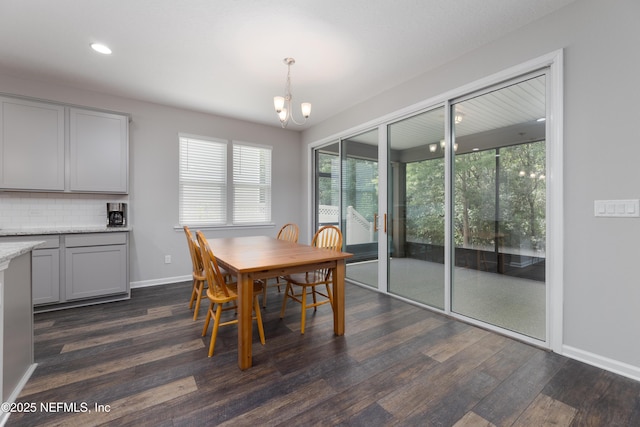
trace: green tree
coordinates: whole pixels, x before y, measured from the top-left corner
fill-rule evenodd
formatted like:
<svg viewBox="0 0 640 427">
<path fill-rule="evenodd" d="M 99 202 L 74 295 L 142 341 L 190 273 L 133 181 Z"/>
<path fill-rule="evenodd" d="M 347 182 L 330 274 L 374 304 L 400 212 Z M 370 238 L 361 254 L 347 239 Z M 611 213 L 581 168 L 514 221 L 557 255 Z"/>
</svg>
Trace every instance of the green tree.
<svg viewBox="0 0 640 427">
<path fill-rule="evenodd" d="M 407 240 L 417 242 L 443 246 L 445 237 L 444 220 L 445 215 L 444 172 L 444 158 L 428 160 L 406 164 L 406 194 Z"/>
<path fill-rule="evenodd" d="M 510 247 L 528 246 L 534 249 L 543 249 L 546 236 L 545 230 L 546 188 L 545 163 L 545 140 L 513 146 L 456 155 L 454 167 L 454 241 L 456 246 L 467 246 L 473 244 L 491 244 L 494 240 L 497 221 L 499 234 L 506 236 L 501 240 L 504 245 Z M 407 241 L 443 245 L 445 233 L 444 224 L 445 207 L 444 190 L 444 158 L 439 158 L 410 163 L 406 166 Z M 498 191 L 498 205 L 496 208 L 496 187 Z"/>
<path fill-rule="evenodd" d="M 526 246 L 536 249 L 543 249 L 546 236 L 546 211 L 545 141 L 534 142 L 500 149 L 501 161 L 504 166 L 501 170 L 501 182 L 500 191 L 502 227 L 507 238 L 505 244 L 512 247 Z"/>
</svg>

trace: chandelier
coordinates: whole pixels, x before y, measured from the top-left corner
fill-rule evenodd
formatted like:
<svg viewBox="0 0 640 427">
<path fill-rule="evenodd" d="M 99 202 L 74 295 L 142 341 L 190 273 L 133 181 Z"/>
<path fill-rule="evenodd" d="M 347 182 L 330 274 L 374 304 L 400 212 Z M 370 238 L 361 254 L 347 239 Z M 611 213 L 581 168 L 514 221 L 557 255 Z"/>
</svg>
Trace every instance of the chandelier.
<svg viewBox="0 0 640 427">
<path fill-rule="evenodd" d="M 304 118 L 301 122 L 296 121 L 293 116 L 291 106 L 292 96 L 290 86 L 291 86 L 290 71 L 291 66 L 295 63 L 295 59 L 287 57 L 282 61 L 288 66 L 287 76 L 285 86 L 285 96 L 274 96 L 274 106 L 280 121 L 283 128 L 287 126 L 289 120 L 298 125 L 303 125 L 310 114 L 311 108 L 311 103 L 305 102 L 301 104 L 301 111 Z"/>
</svg>

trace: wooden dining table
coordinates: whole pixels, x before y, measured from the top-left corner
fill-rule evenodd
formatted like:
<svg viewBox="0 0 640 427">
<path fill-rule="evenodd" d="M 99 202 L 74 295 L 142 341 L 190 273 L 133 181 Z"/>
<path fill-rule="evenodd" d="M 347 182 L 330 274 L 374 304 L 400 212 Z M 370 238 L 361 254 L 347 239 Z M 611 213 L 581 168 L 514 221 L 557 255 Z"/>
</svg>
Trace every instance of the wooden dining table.
<svg viewBox="0 0 640 427">
<path fill-rule="evenodd" d="M 238 366 L 242 371 L 252 366 L 252 338 L 253 280 L 266 279 L 324 268 L 330 268 L 332 272 L 334 333 L 341 337 L 345 332 L 345 260 L 353 255 L 349 253 L 335 251 L 277 239 L 267 236 L 252 236 L 210 239 L 209 243 L 220 266 L 237 277 L 238 287 Z"/>
</svg>

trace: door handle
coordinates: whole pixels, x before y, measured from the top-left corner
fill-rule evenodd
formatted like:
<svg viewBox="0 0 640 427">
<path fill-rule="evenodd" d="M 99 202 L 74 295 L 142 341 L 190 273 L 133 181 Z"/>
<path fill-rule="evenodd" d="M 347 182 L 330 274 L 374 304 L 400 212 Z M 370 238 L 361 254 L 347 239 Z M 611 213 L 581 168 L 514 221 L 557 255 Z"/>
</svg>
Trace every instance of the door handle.
<svg viewBox="0 0 640 427">
<path fill-rule="evenodd" d="M 378 230 L 378 214 L 376 213 L 374 213 L 374 219 L 373 224 L 374 228 L 374 232 L 377 232 Z"/>
<path fill-rule="evenodd" d="M 384 232 L 386 235 L 387 231 L 387 214 L 385 213 L 383 217 L 384 223 Z"/>
</svg>

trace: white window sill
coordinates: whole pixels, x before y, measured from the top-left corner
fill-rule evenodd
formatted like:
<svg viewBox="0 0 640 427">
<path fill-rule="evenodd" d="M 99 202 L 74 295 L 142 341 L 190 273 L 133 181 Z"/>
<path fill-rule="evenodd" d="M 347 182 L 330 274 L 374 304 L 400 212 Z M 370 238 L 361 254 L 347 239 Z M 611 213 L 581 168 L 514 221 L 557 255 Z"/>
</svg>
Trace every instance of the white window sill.
<svg viewBox="0 0 640 427">
<path fill-rule="evenodd" d="M 236 230 L 259 229 L 271 229 L 275 227 L 275 223 L 262 223 L 258 224 L 245 224 L 215 225 L 217 226 L 208 225 L 186 224 L 190 229 L 195 230 L 200 230 L 204 231 L 211 230 L 231 230 L 238 229 Z M 183 231 L 183 225 L 178 224 L 173 226 L 174 231 Z"/>
</svg>

